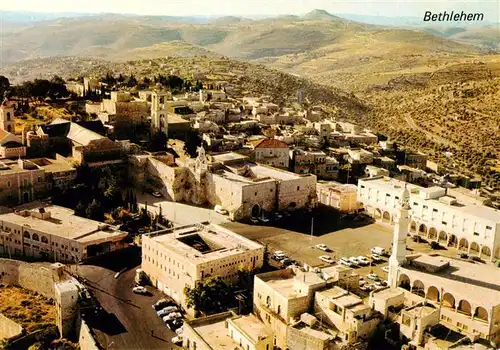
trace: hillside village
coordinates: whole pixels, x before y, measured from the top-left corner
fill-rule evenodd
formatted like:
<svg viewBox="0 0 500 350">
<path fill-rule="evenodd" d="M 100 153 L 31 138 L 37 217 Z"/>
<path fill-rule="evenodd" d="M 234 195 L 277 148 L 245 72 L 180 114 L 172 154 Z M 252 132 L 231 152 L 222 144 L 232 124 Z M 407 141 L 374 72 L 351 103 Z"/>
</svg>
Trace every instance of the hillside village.
<svg viewBox="0 0 500 350">
<path fill-rule="evenodd" d="M 0 76 L 0 150 L 0 348 L 5 349 L 141 349 L 242 350 L 489 349 L 500 347 L 500 188 L 496 120 L 498 73 L 493 63 L 463 62 L 458 53 L 478 53 L 465 45 L 458 47 L 455 66 L 410 75 L 373 80 L 361 89 L 343 90 L 335 84 L 317 83 L 321 71 L 306 78 L 213 53 L 203 46 L 178 40 L 173 46 L 191 52 L 181 57 L 150 58 L 147 51 L 166 50 L 166 44 L 135 49 L 137 60 L 112 62 L 97 58 L 62 57 L 37 59 L 8 67 L 6 76 Z M 372 28 L 317 10 L 292 22 L 327 20 L 335 31 L 347 28 L 372 36 Z M 257 62 L 273 61 L 281 69 L 295 59 L 299 69 L 309 69 L 299 48 L 296 53 L 258 57 Z M 323 59 L 316 51 L 326 39 L 310 31 L 310 55 Z M 219 23 L 240 26 L 247 22 L 236 18 L 222 18 Z M 269 39 L 259 48 L 265 52 L 273 42 Z M 439 112 L 441 119 L 425 118 Z M 362 71 L 356 84 L 367 78 Z M 422 40 L 436 40 L 426 33 Z M 392 35 L 385 30 L 376 35 Z"/>
</svg>

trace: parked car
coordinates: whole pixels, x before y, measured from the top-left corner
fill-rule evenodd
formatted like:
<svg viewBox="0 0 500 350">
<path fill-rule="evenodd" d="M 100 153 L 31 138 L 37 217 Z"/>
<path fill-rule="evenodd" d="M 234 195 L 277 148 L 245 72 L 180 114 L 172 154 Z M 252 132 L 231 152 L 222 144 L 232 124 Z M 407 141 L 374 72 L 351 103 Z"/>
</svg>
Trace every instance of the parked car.
<svg viewBox="0 0 500 350">
<path fill-rule="evenodd" d="M 434 249 L 439 249 L 440 247 L 439 243 L 435 241 L 433 241 L 429 243 L 430 248 L 436 250 Z"/>
<path fill-rule="evenodd" d="M 273 216 L 274 219 L 277 220 L 281 220 L 283 217 L 283 215 L 279 213 L 274 213 Z"/>
<path fill-rule="evenodd" d="M 466 259 L 468 258 L 468 254 L 464 252 L 458 252 L 457 255 L 458 258 Z"/>
<path fill-rule="evenodd" d="M 382 271 L 386 272 L 387 274 L 389 271 L 389 266 L 384 266 L 383 268 L 382 266 Z"/>
<path fill-rule="evenodd" d="M 260 222 L 261 222 L 265 224 L 270 223 L 270 220 L 269 219 L 264 217 L 261 217 L 259 218 Z"/>
<path fill-rule="evenodd" d="M 162 317 L 169 314 L 173 312 L 177 312 L 178 310 L 179 309 L 175 306 L 168 306 L 158 311 L 157 314 L 160 317 Z"/>
<path fill-rule="evenodd" d="M 387 283 L 384 281 L 377 281 L 373 284 L 377 287 L 380 288 L 387 286 Z"/>
<path fill-rule="evenodd" d="M 374 247 L 370 249 L 371 253 L 379 255 L 383 255 L 382 256 L 386 254 L 386 250 L 384 248 L 380 247 Z"/>
<path fill-rule="evenodd" d="M 171 330 L 174 331 L 180 330 L 183 324 L 183 320 L 179 318 L 177 318 L 166 322 L 167 327 Z M 179 334 L 178 332 L 177 334 Z"/>
<path fill-rule="evenodd" d="M 166 322 L 174 319 L 181 318 L 182 318 L 182 315 L 178 312 L 173 312 L 163 317 L 163 321 Z"/>
<path fill-rule="evenodd" d="M 356 257 L 350 257 L 349 260 L 351 262 L 352 266 L 358 266 L 359 263 Z"/>
<path fill-rule="evenodd" d="M 352 264 L 347 257 L 342 257 L 340 260 L 340 264 L 346 266 L 351 267 L 352 265 Z"/>
<path fill-rule="evenodd" d="M 356 258 L 359 264 L 365 266 L 369 265 L 370 263 L 370 261 L 364 256 L 359 256 Z"/>
<path fill-rule="evenodd" d="M 365 285 L 360 286 L 360 290 L 365 291 L 371 291 L 373 289 L 372 285 L 368 284 L 363 284 Z"/>
<path fill-rule="evenodd" d="M 332 257 L 325 255 L 323 255 L 319 257 L 319 259 L 329 264 L 333 264 L 334 263 L 334 259 Z"/>
<path fill-rule="evenodd" d="M 287 257 L 287 255 L 282 251 L 277 251 L 273 252 L 272 258 L 278 261 L 279 261 Z"/>
<path fill-rule="evenodd" d="M 182 344 L 183 340 L 182 336 L 178 335 L 174 337 L 171 340 L 172 343 L 176 345 Z"/>
<path fill-rule="evenodd" d="M 133 288 L 132 287 L 132 291 L 135 293 L 140 294 L 147 294 L 148 292 L 146 288 L 142 286 L 137 286 Z"/>
<path fill-rule="evenodd" d="M 253 224 L 259 224 L 259 220 L 257 218 L 251 217 L 250 220 Z"/>
<path fill-rule="evenodd" d="M 329 248 L 324 244 L 317 244 L 315 247 L 318 249 L 325 251 L 329 251 Z"/>
<path fill-rule="evenodd" d="M 359 285 L 362 286 L 366 284 L 368 282 L 362 278 L 360 278 L 359 281 Z"/>
<path fill-rule="evenodd" d="M 283 258 L 283 259 L 279 261 L 282 265 L 287 266 L 293 264 L 294 262 L 293 260 L 287 257 Z"/>
<path fill-rule="evenodd" d="M 219 214 L 223 215 L 227 215 L 228 213 L 229 212 L 225 209 L 221 207 L 223 206 L 217 205 L 214 207 L 214 211 L 218 213 Z"/>
<path fill-rule="evenodd" d="M 367 275 L 367 278 L 373 280 L 377 280 L 379 279 L 378 275 L 374 273 L 371 273 Z"/>
<path fill-rule="evenodd" d="M 151 193 L 154 197 L 159 198 L 163 197 L 161 193 L 157 191 L 155 191 Z"/>
<path fill-rule="evenodd" d="M 371 254 L 370 257 L 373 261 L 378 262 L 382 261 L 383 259 L 380 255 L 376 254 Z"/>
<path fill-rule="evenodd" d="M 152 306 L 155 311 L 158 311 L 168 306 L 171 306 L 175 304 L 173 302 L 166 299 L 160 299 L 154 304 Z"/>
</svg>

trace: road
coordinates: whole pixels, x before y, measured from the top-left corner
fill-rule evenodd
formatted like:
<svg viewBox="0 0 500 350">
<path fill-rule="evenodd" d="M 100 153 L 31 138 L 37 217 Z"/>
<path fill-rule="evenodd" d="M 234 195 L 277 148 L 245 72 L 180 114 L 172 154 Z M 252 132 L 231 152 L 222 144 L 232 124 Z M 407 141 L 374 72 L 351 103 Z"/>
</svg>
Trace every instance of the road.
<svg viewBox="0 0 500 350">
<path fill-rule="evenodd" d="M 149 295 L 138 295 L 131 291 L 134 281 L 135 269 L 139 267 L 136 259 L 114 257 L 105 262 L 112 261 L 113 266 L 106 267 L 94 265 L 79 265 L 76 269 L 78 274 L 87 279 L 89 288 L 97 298 L 108 316 L 99 318 L 99 323 L 92 323 L 91 325 L 96 335 L 98 341 L 104 349 L 181 349 L 171 343 L 170 339 L 176 335 L 165 326 L 163 322 L 156 314 L 151 305 L 163 296 L 156 288 L 148 287 Z M 115 280 L 114 275 L 128 264 L 120 261 L 130 262 L 129 269 L 124 272 Z"/>
<path fill-rule="evenodd" d="M 198 222 L 209 221 L 216 224 L 224 223 L 228 221 L 228 217 L 217 213 L 213 209 L 201 207 L 180 203 L 168 201 L 163 198 L 157 198 L 147 193 L 143 194 L 137 194 L 137 199 L 139 208 L 143 208 L 147 202 L 148 211 L 153 214 L 157 214 L 161 208 L 163 216 L 167 219 L 174 222 L 177 225 L 189 225 Z"/>
</svg>

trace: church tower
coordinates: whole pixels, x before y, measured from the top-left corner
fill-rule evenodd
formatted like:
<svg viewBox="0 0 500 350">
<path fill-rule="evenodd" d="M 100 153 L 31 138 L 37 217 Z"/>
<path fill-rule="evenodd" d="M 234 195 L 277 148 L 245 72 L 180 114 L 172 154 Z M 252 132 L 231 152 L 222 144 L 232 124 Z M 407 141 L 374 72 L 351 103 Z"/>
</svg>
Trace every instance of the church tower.
<svg viewBox="0 0 500 350">
<path fill-rule="evenodd" d="M 4 101 L 0 107 L 0 129 L 4 130 L 11 133 L 14 133 L 14 108 L 8 101 Z"/>
<path fill-rule="evenodd" d="M 155 130 L 164 132 L 167 136 L 168 133 L 167 110 L 167 105 L 166 101 L 170 96 L 168 92 L 163 92 L 153 91 L 151 97 L 151 125 L 153 128 Z"/>
<path fill-rule="evenodd" d="M 410 198 L 408 189 L 405 185 L 400 207 L 399 212 L 396 218 L 396 222 L 394 228 L 392 247 L 392 253 L 389 259 L 389 265 L 388 282 L 391 287 L 397 287 L 398 279 L 397 273 L 398 267 L 403 265 L 406 260 L 406 243 L 408 228 L 410 220 L 409 213 L 410 208 L 409 203 Z"/>
</svg>

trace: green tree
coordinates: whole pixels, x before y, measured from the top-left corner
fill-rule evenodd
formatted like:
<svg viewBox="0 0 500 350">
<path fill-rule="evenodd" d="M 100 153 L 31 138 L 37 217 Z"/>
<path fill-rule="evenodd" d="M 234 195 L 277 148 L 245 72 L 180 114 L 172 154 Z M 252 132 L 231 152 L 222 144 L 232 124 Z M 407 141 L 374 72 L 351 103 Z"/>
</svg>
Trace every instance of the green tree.
<svg viewBox="0 0 500 350">
<path fill-rule="evenodd" d="M 4 93 L 8 91 L 10 87 L 10 83 L 8 78 L 2 75 L 0 75 L 0 98 L 3 102 Z M 1 100 L 0 102 L 1 104 Z"/>
<path fill-rule="evenodd" d="M 104 212 L 101 204 L 95 199 L 94 198 L 88 207 L 85 212 L 87 218 L 98 221 L 103 221 L 104 219 Z"/>
<path fill-rule="evenodd" d="M 126 81 L 126 85 L 129 87 L 133 87 L 137 85 L 138 83 L 136 78 L 131 74 L 129 78 Z"/>
<path fill-rule="evenodd" d="M 214 276 L 216 277 L 211 277 L 199 283 L 193 288 L 186 288 L 184 291 L 187 301 L 188 308 L 192 307 L 195 311 L 207 314 L 222 312 L 230 305 L 234 304 L 234 297 L 232 289 L 220 276 Z"/>
</svg>

